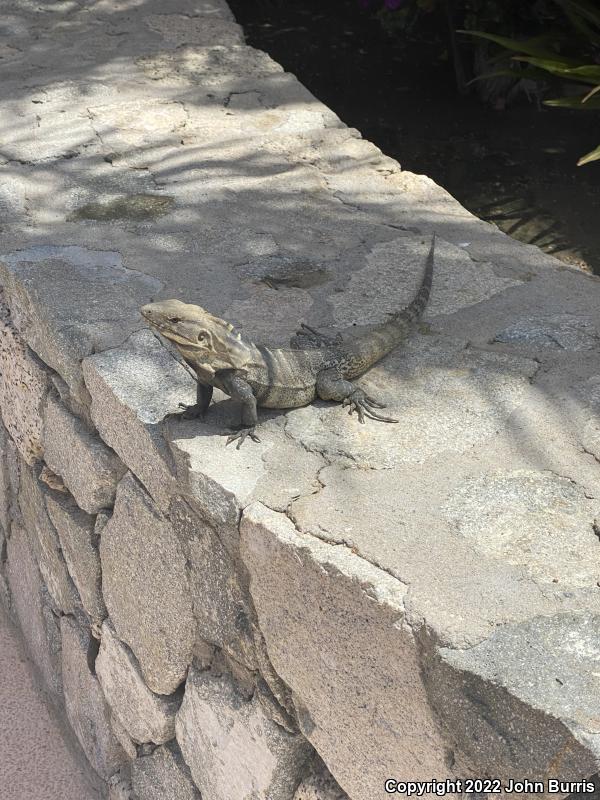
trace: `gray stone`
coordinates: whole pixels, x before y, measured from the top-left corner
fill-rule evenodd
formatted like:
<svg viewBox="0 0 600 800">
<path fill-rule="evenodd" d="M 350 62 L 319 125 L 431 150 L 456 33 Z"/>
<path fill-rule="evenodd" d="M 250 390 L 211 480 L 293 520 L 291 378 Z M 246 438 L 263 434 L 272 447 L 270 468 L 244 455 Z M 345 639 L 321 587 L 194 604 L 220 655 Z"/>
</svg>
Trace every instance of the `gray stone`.
<svg viewBox="0 0 600 800">
<path fill-rule="evenodd" d="M 193 668 L 189 672 L 183 703 L 176 722 L 177 740 L 197 786 L 203 796 L 219 800 L 249 800 L 253 797 L 268 800 L 289 800 L 299 781 L 303 766 L 310 754 L 310 747 L 302 736 L 288 733 L 271 721 L 264 713 L 257 699 L 248 700 L 236 690 L 234 683 L 227 676 L 214 677 L 207 673 L 200 673 Z"/>
<path fill-rule="evenodd" d="M 190 772 L 175 742 L 164 746 L 157 747 L 151 755 L 141 757 L 136 760 L 132 766 L 132 782 L 138 800 L 201 800 L 200 794 L 192 779 Z"/>
<path fill-rule="evenodd" d="M 257 504 L 247 508 L 241 523 L 242 555 L 251 575 L 251 592 L 273 667 L 292 690 L 301 730 L 310 740 L 344 790 L 355 800 L 385 797 L 382 775 L 409 775 L 416 780 L 452 774 L 444 759 L 446 744 L 427 701 L 417 649 L 411 629 L 403 622 L 407 586 L 342 547 L 335 547 L 298 533 L 288 519 Z M 365 737 L 365 731 L 378 732 Z"/>
<path fill-rule="evenodd" d="M 4 561 L 0 561 L 0 608 L 3 608 L 6 612 L 10 613 L 11 603 L 10 590 L 8 580 L 5 574 L 6 570 Z"/>
<path fill-rule="evenodd" d="M 518 625 L 499 628 L 489 639 L 469 650 L 442 648 L 427 675 L 428 688 L 444 723 L 452 729 L 455 740 L 472 762 L 489 764 L 490 773 L 506 779 L 517 774 L 526 774 L 537 781 L 556 775 L 566 779 L 587 777 L 597 772 L 600 761 L 600 733 L 597 714 L 597 668 L 600 651 L 597 634 L 599 619 L 597 615 L 568 613 L 552 617 L 537 617 Z"/>
<path fill-rule="evenodd" d="M 105 699 L 97 678 L 91 673 L 88 661 L 90 642 L 89 631 L 84 630 L 72 617 L 61 617 L 62 649 L 62 670 L 66 710 L 69 721 L 91 765 L 100 776 L 107 780 L 122 766 L 127 763 L 127 756 L 111 729 L 110 720 L 110 709 Z"/>
<path fill-rule="evenodd" d="M 464 537 L 479 551 L 520 567 L 541 584 L 556 582 L 573 587 L 583 588 L 600 582 L 600 566 L 597 562 L 598 538 L 595 519 L 600 517 L 600 503 L 587 495 L 584 489 L 567 478 L 529 470 L 505 471 L 470 479 L 459 485 L 442 509 L 459 534 Z"/>
<path fill-rule="evenodd" d="M 113 514 L 108 512 L 104 511 L 98 513 L 95 518 L 95 522 L 94 531 L 96 536 L 99 538 L 104 528 L 110 519 Z"/>
<path fill-rule="evenodd" d="M 319 452 L 311 452 L 290 438 L 285 438 L 280 419 L 261 423 L 261 442 L 251 449 L 237 451 L 232 448 L 224 459 L 223 432 L 234 423 L 213 406 L 210 420 L 205 424 L 202 436 L 194 435 L 198 425 L 182 421 L 175 422 L 169 429 L 170 444 L 177 466 L 178 479 L 194 498 L 194 504 L 219 532 L 224 545 L 230 553 L 235 555 L 238 547 L 237 525 L 243 507 L 254 500 L 259 500 L 271 508 L 284 511 L 294 498 L 310 493 L 318 487 L 317 473 L 327 463 Z M 273 481 L 273 475 L 278 475 L 277 481 Z"/>
<path fill-rule="evenodd" d="M 363 325 L 384 321 L 386 315 L 404 307 L 409 303 L 420 283 L 422 273 L 431 244 L 430 237 L 405 233 L 396 239 L 375 245 L 367 257 L 367 265 L 353 274 L 345 291 L 331 297 L 335 323 L 340 326 Z M 425 319 L 454 313 L 462 307 L 478 303 L 519 283 L 515 277 L 502 277 L 495 274 L 492 265 L 474 261 L 464 249 L 438 239 L 435 250 L 434 281 Z"/>
<path fill-rule="evenodd" d="M 292 694 L 289 688 L 275 671 L 269 657 L 264 637 L 257 624 L 254 631 L 254 636 L 257 659 L 260 675 L 257 681 L 257 689 L 259 698 L 271 718 L 288 730 L 295 732 L 298 728 L 295 709 L 292 698 Z"/>
<path fill-rule="evenodd" d="M 16 507 L 20 484 L 21 462 L 18 450 L 11 437 L 7 437 L 4 451 L 5 461 L 8 483 L 7 489 L 10 496 L 10 504 L 11 515 L 15 515 L 18 511 Z"/>
<path fill-rule="evenodd" d="M 242 589 L 235 562 L 223 545 L 216 529 L 199 518 L 182 498 L 173 498 L 169 515 L 174 530 L 179 537 L 186 560 L 188 577 L 198 635 L 202 639 L 217 646 L 251 668 L 256 667 L 248 595 Z"/>
<path fill-rule="evenodd" d="M 89 433 L 82 422 L 73 415 L 55 398 L 49 397 L 44 416 L 44 429 L 45 461 L 52 470 L 60 475 L 79 506 L 90 515 L 113 505 L 117 484 L 127 469 L 115 454 L 98 438 Z"/>
<path fill-rule="evenodd" d="M 136 743 L 131 738 L 128 733 L 113 713 L 110 722 L 112 730 L 120 744 L 130 761 L 136 760 L 138 753 Z"/>
<path fill-rule="evenodd" d="M 150 29 L 160 34 L 171 46 L 176 47 L 186 44 L 202 47 L 210 46 L 217 42 L 222 46 L 228 47 L 243 44 L 243 36 L 241 28 L 230 19 L 222 19 L 217 16 L 198 16 L 190 19 L 189 15 L 171 14 L 153 14 L 145 16 L 145 22 Z"/>
<path fill-rule="evenodd" d="M 72 498 L 56 494 L 46 496 L 46 506 L 51 520 L 58 534 L 63 555 L 69 571 L 77 589 L 83 606 L 94 624 L 99 625 L 107 615 L 106 609 L 102 595 L 102 581 L 100 559 L 98 548 L 98 537 L 95 530 L 95 518 L 84 512 L 73 502 Z"/>
<path fill-rule="evenodd" d="M 194 662 L 197 668 L 201 670 L 205 670 L 210 668 L 213 659 L 215 655 L 215 646 L 199 638 L 197 638 L 194 644 L 193 653 Z"/>
<path fill-rule="evenodd" d="M 48 383 L 46 373 L 38 361 L 31 353 L 21 338 L 14 324 L 10 311 L 3 300 L 4 293 L 0 293 L 0 406 L 3 422 L 25 461 L 30 465 L 40 459 L 43 453 L 42 432 L 42 414 L 43 404 L 48 391 Z"/>
<path fill-rule="evenodd" d="M 37 477 L 38 472 L 22 463 L 20 472 L 19 507 L 36 556 L 41 573 L 51 597 L 58 608 L 64 613 L 72 613 L 78 603 L 78 597 L 63 556 L 58 535 L 48 515 L 45 500 L 51 493 L 47 486 L 39 481 Z"/>
<path fill-rule="evenodd" d="M 113 515 L 102 531 L 100 544 L 104 599 L 119 638 L 129 645 L 138 660 L 144 679 L 151 690 L 160 694 L 171 694 L 184 679 L 191 659 L 195 635 L 195 625 L 184 556 L 177 537 L 170 525 L 132 475 L 128 473 L 119 485 Z"/>
<path fill-rule="evenodd" d="M 129 650 L 117 637 L 110 623 L 106 620 L 102 627 L 100 650 L 96 662 L 96 672 L 106 698 L 115 716 L 125 729 L 133 741 L 139 744 L 146 742 L 161 744 L 175 737 L 175 715 L 181 703 L 181 694 L 168 697 L 158 695 L 149 690 L 144 682 L 133 654 Z"/>
<path fill-rule="evenodd" d="M 108 782 L 109 791 L 108 796 L 108 800 L 134 800 L 132 787 L 130 780 L 118 774 L 111 776 Z"/>
<path fill-rule="evenodd" d="M 181 103 L 152 98 L 131 100 L 125 99 L 122 103 L 90 107 L 90 115 L 97 133 L 102 139 L 106 147 L 113 151 L 117 151 L 151 144 L 159 135 L 164 143 L 175 147 L 180 141 L 187 119 L 185 108 Z"/>
<path fill-rule="evenodd" d="M 52 695 L 62 695 L 61 661 L 61 638 L 59 624 L 50 607 L 50 598 L 45 590 L 35 558 L 30 546 L 29 538 L 23 528 L 18 524 L 14 524 L 7 545 L 7 576 L 10 589 L 11 609 L 17 620 L 27 646 L 28 652 L 39 672 L 44 688 Z"/>
<path fill-rule="evenodd" d="M 0 255 L 0 277 L 5 288 L 15 324 L 24 339 L 42 360 L 61 375 L 78 401 L 89 405 L 81 372 L 81 359 L 92 353 L 121 344 L 139 325 L 138 308 L 160 288 L 160 282 L 125 267 L 120 253 L 78 246 L 41 245 Z"/>
<path fill-rule="evenodd" d="M 338 785 L 320 759 L 316 758 L 308 775 L 302 780 L 295 793 L 293 800 L 348 800 L 348 797 Z"/>
<path fill-rule="evenodd" d="M 600 334 L 593 317 L 579 314 L 557 314 L 555 315 L 538 315 L 519 320 L 509 327 L 497 333 L 494 341 L 502 343 L 520 345 L 530 348 L 545 348 L 572 351 L 582 351 L 596 349 L 600 341 Z"/>
<path fill-rule="evenodd" d="M 345 466 L 387 470 L 438 458 L 440 454 L 466 453 L 487 441 L 530 396 L 530 379 L 538 368 L 532 359 L 468 348 L 461 342 L 443 340 L 430 334 L 415 337 L 387 358 L 387 368 L 376 365 L 360 383 L 367 393 L 388 404 L 386 414 L 399 421 L 395 426 L 370 424 L 368 428 L 356 424 L 335 404 L 293 410 L 287 414 L 286 433 L 305 447 Z M 305 493 L 300 501 L 308 500 L 309 494 Z M 393 369 L 393 375 L 388 375 L 388 367 Z"/>
<path fill-rule="evenodd" d="M 62 494 L 68 494 L 68 490 L 65 485 L 61 477 L 50 469 L 47 465 L 43 465 L 38 475 L 38 479 L 51 489 Z"/>
<path fill-rule="evenodd" d="M 10 529 L 11 509 L 13 501 L 13 494 L 7 459 L 7 451 L 9 436 L 2 422 L 0 420 L 0 527 L 5 532 Z"/>
<path fill-rule="evenodd" d="M 174 479 L 170 469 L 170 456 L 162 434 L 162 421 L 171 413 L 179 411 L 178 402 L 194 402 L 194 382 L 188 374 L 157 341 L 148 330 L 131 337 L 126 348 L 115 349 L 86 359 L 83 364 L 86 383 L 92 397 L 92 417 L 102 437 L 118 454 L 162 508 L 167 508 L 170 495 L 174 489 Z"/>
<path fill-rule="evenodd" d="M 218 46 L 205 48 L 183 47 L 174 52 L 161 51 L 142 56 L 136 62 L 148 77 L 154 80 L 165 80 L 174 85 L 192 87 L 202 80 L 202 85 L 208 88 L 221 87 L 225 76 L 230 79 L 233 74 L 260 78 L 270 75 L 281 74 L 284 70 L 265 53 L 245 46 L 236 46 L 225 49 Z M 122 163 L 140 165 L 140 155 L 146 165 L 148 157 L 153 158 L 149 153 L 124 153 L 116 163 Z"/>
</svg>

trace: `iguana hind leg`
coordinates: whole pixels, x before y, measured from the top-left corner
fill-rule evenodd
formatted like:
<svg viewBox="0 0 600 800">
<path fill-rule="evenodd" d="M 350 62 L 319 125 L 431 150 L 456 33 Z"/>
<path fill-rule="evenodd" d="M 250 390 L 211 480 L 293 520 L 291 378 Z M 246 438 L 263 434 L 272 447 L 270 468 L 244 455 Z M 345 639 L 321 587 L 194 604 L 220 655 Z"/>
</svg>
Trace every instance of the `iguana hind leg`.
<svg viewBox="0 0 600 800">
<path fill-rule="evenodd" d="M 297 331 L 290 341 L 290 347 L 293 349 L 314 349 L 340 346 L 343 342 L 343 338 L 340 333 L 333 337 L 321 333 L 308 325 L 301 323 L 301 329 Z"/>
<path fill-rule="evenodd" d="M 385 405 L 368 396 L 364 391 L 345 379 L 336 368 L 321 370 L 317 377 L 316 386 L 317 395 L 320 399 L 338 401 L 349 408 L 349 415 L 356 411 L 360 423 L 364 423 L 366 417 L 383 422 L 396 423 L 398 420 L 381 415 L 372 409 L 385 407 Z"/>
</svg>

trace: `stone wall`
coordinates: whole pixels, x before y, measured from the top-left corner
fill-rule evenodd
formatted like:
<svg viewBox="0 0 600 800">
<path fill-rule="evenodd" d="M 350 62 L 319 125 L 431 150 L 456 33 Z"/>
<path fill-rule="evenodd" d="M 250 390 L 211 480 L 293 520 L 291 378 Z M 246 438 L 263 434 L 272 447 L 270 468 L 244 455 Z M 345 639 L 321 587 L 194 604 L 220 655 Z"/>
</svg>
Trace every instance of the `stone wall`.
<svg viewBox="0 0 600 800">
<path fill-rule="evenodd" d="M 0 452 L 0 598 L 18 622 L 45 689 L 64 712 L 86 756 L 114 800 L 376 800 L 387 796 L 383 781 L 483 777 L 580 780 L 596 772 L 600 761 L 597 678 L 600 655 L 598 525 L 600 284 L 475 219 L 429 179 L 407 173 L 343 123 L 266 55 L 248 48 L 222 0 L 107 0 L 34 6 L 25 0 L 10 1 L 0 100 L 7 129 L 0 147 L 0 204 L 6 224 L 0 234 Z M 379 321 L 411 299 L 434 231 L 438 236 L 433 293 L 426 321 L 410 341 L 368 374 L 362 384 L 387 403 L 397 425 L 359 424 L 337 405 L 322 403 L 285 413 L 261 412 L 260 442 L 225 449 L 222 433 L 235 419 L 236 407 L 218 393 L 205 423 L 172 416 L 194 396 L 194 382 L 144 326 L 138 308 L 155 298 L 176 297 L 201 304 L 261 341 L 282 346 L 301 321 L 334 330 Z"/>
</svg>

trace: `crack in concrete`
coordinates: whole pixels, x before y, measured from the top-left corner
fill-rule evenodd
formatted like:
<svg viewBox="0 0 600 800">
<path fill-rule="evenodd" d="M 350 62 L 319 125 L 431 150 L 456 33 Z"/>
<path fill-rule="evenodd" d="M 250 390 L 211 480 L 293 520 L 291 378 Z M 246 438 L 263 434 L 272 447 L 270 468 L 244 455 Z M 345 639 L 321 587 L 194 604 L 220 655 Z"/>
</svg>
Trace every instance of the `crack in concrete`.
<svg viewBox="0 0 600 800">
<path fill-rule="evenodd" d="M 102 136 L 95 126 L 94 122 L 95 116 L 91 108 L 86 108 L 86 115 L 95 138 L 97 138 L 100 144 L 104 147 L 105 144 Z"/>
<path fill-rule="evenodd" d="M 596 496 L 588 493 L 589 489 L 581 484 L 575 479 L 568 475 L 564 475 L 557 471 L 549 468 L 542 471 L 549 473 L 560 479 L 568 481 L 575 487 L 581 489 L 583 494 L 586 499 L 591 500 L 595 500 Z"/>
<path fill-rule="evenodd" d="M 283 513 L 292 523 L 299 534 L 306 536 L 312 536 L 320 541 L 333 547 L 343 546 L 354 555 L 401 583 L 408 589 L 410 583 L 380 563 L 362 554 L 359 548 L 352 544 L 342 537 L 334 537 L 328 530 L 317 523 L 322 535 L 314 530 L 306 531 L 301 528 L 293 512 L 292 505 L 299 499 L 306 497 L 313 497 L 317 495 L 325 488 L 326 484 L 321 477 L 321 473 L 326 469 L 334 465 L 334 461 L 322 451 L 310 448 L 303 442 L 294 438 L 287 429 L 288 423 L 287 417 L 283 431 L 286 436 L 311 454 L 319 454 L 325 462 L 315 475 L 315 479 L 319 485 L 314 492 L 299 495 L 293 498 L 284 512 L 272 508 L 262 501 L 264 505 L 279 513 Z M 346 467 L 347 470 L 353 467 Z"/>
<path fill-rule="evenodd" d="M 585 454 L 592 456 L 597 463 L 600 464 L 600 457 L 598 457 L 595 453 L 584 446 L 583 444 L 579 443 L 580 448 L 581 446 L 581 451 Z"/>
</svg>

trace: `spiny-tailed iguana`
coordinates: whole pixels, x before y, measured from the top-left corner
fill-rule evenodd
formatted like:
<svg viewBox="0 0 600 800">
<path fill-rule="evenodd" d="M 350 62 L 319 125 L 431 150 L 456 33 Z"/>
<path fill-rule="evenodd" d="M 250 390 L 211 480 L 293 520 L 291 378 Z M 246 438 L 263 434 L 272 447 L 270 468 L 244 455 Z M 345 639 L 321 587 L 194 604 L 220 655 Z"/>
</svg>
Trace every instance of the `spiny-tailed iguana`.
<svg viewBox="0 0 600 800">
<path fill-rule="evenodd" d="M 197 402 L 183 411 L 186 418 L 204 416 L 210 404 L 214 386 L 242 404 L 241 427 L 227 439 L 227 444 L 238 439 L 237 449 L 249 437 L 256 442 L 257 406 L 282 409 L 300 407 L 308 404 L 316 398 L 338 401 L 349 408 L 349 413 L 357 412 L 359 422 L 363 423 L 365 416 L 385 422 L 398 422 L 375 412 L 386 406 L 372 398 L 348 380 L 361 375 L 405 339 L 427 305 L 432 283 L 435 241 L 434 235 L 420 288 L 411 303 L 402 310 L 390 315 L 390 319 L 344 341 L 339 334 L 336 338 L 325 337 L 304 324 L 292 341 L 290 349 L 272 349 L 249 342 L 227 322 L 212 315 L 201 307 L 173 299 L 145 305 L 141 310 L 142 315 L 152 327 L 173 344 L 180 355 L 197 375 Z"/>
</svg>

